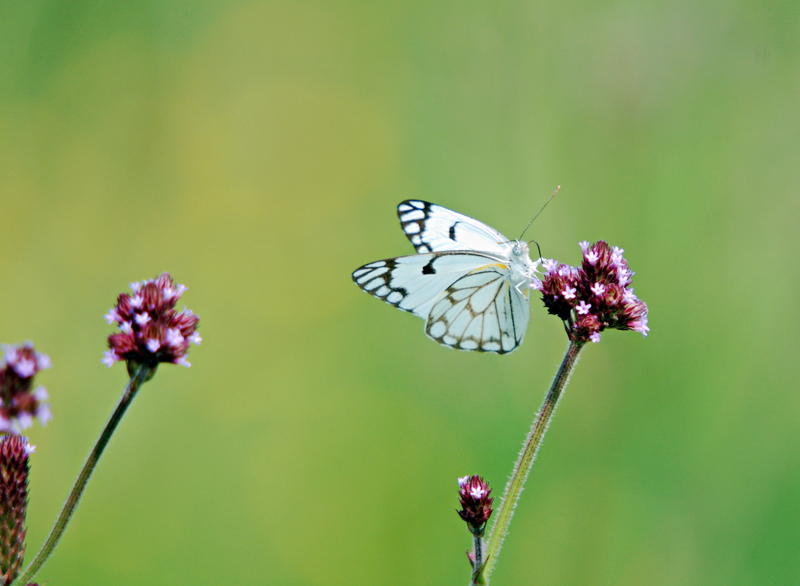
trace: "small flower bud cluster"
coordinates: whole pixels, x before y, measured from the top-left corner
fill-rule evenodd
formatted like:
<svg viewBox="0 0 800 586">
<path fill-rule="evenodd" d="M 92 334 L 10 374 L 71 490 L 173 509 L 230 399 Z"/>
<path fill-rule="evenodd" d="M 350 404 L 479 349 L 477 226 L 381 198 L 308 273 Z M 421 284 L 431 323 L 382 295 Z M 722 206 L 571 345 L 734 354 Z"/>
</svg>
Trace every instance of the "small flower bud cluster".
<svg viewBox="0 0 800 586">
<path fill-rule="evenodd" d="M 34 417 L 39 419 L 42 425 L 46 424 L 52 417 L 47 401 L 49 397 L 44 386 L 33 388 L 33 379 L 38 372 L 51 367 L 50 358 L 46 355 L 35 351 L 31 341 L 21 345 L 3 345 L 4 359 L 0 371 L 0 432 L 10 432 L 18 435 L 32 425 Z"/>
<path fill-rule="evenodd" d="M 117 323 L 121 331 L 108 337 L 109 350 L 105 352 L 103 362 L 110 367 L 115 361 L 126 360 L 129 374 L 133 376 L 137 365 L 144 364 L 153 367 L 162 362 L 191 366 L 185 357 L 191 343 L 200 345 L 201 339 L 196 330 L 200 318 L 185 308 L 180 312 L 175 311 L 175 304 L 187 288 L 183 285 L 176 285 L 168 273 L 164 273 L 156 279 L 130 284 L 134 295 L 120 294 L 116 305 L 105 317 L 109 324 Z"/>
<path fill-rule="evenodd" d="M 633 274 L 623 256 L 624 250 L 617 247 L 612 248 L 602 240 L 594 244 L 584 241 L 579 244 L 584 252 L 581 267 L 573 267 L 550 260 L 543 261 L 545 276 L 541 282 L 535 282 L 532 287 L 541 290 L 545 306 L 550 314 L 559 316 L 564 322 L 570 340 L 585 342 L 598 342 L 603 329 L 635 330 L 646 336 L 649 331 L 647 324 L 648 314 L 647 305 L 636 297 L 630 285 Z"/>
<path fill-rule="evenodd" d="M 36 449 L 22 436 L 4 436 L 0 441 L 0 583 L 4 586 L 11 584 L 18 574 L 24 557 L 26 528 L 25 521 L 28 498 L 27 483 L 29 468 L 29 455 Z"/>
<path fill-rule="evenodd" d="M 457 511 L 460 517 L 466 522 L 471 533 L 477 537 L 482 537 L 487 523 L 492 513 L 492 504 L 494 499 L 490 497 L 491 489 L 482 477 L 475 475 L 458 478 L 459 489 L 459 498 L 462 509 Z"/>
</svg>

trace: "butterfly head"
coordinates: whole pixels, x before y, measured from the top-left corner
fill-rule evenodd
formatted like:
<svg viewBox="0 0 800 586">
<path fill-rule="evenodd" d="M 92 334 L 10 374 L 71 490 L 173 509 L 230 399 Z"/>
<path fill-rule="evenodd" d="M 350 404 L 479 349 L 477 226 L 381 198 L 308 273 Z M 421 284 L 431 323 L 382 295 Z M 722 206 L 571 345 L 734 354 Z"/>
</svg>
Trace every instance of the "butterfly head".
<svg viewBox="0 0 800 586">
<path fill-rule="evenodd" d="M 516 257 L 522 258 L 528 255 L 529 249 L 528 243 L 524 241 L 517 240 L 512 243 L 512 254 Z"/>
<path fill-rule="evenodd" d="M 541 259 L 532 260 L 529 253 L 530 247 L 528 242 L 520 240 L 510 241 L 509 260 L 510 260 L 509 267 L 513 273 L 517 275 L 520 279 L 533 279 L 537 273 Z"/>
</svg>

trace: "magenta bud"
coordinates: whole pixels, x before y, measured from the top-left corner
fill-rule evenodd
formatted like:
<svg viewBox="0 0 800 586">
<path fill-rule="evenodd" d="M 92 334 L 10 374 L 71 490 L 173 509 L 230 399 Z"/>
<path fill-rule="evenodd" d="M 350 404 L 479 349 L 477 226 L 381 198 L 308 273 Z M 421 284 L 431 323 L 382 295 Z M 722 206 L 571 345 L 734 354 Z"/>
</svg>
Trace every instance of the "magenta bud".
<svg viewBox="0 0 800 586">
<path fill-rule="evenodd" d="M 24 558 L 26 529 L 25 524 L 28 497 L 27 487 L 29 468 L 29 456 L 35 449 L 23 436 L 8 435 L 0 438 L 0 583 L 4 586 L 11 584 L 18 575 Z"/>
<path fill-rule="evenodd" d="M 482 477 L 475 475 L 458 478 L 459 488 L 459 500 L 463 509 L 457 511 L 460 517 L 466 522 L 471 533 L 480 538 L 485 530 L 486 524 L 492 513 L 492 504 L 494 499 L 490 497 L 491 490 Z"/>
</svg>

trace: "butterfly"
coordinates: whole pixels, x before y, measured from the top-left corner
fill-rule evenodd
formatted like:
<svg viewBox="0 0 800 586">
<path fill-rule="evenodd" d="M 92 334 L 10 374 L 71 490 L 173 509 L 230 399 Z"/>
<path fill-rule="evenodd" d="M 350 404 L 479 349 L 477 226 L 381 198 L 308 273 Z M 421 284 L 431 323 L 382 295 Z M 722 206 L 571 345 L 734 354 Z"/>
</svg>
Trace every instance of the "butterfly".
<svg viewBox="0 0 800 586">
<path fill-rule="evenodd" d="M 398 205 L 398 214 L 402 228 L 419 254 L 377 261 L 362 266 L 353 272 L 352 278 L 361 289 L 393 306 L 425 319 L 425 333 L 440 344 L 457 349 L 504 354 L 512 352 L 521 344 L 526 332 L 530 313 L 529 296 L 531 284 L 537 282 L 536 273 L 542 259 L 530 260 L 528 243 L 520 240 L 510 241 L 497 231 L 481 222 L 441 206 L 418 200 L 406 200 Z"/>
</svg>

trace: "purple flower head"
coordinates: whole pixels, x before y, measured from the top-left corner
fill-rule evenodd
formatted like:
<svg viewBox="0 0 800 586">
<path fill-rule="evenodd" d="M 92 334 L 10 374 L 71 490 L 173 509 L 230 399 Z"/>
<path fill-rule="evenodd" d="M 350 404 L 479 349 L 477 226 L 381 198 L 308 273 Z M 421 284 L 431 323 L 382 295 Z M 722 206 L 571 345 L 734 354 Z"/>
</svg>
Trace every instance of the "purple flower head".
<svg viewBox="0 0 800 586">
<path fill-rule="evenodd" d="M 633 274 L 623 256 L 624 250 L 617 247 L 610 248 L 603 240 L 591 245 L 585 241 L 580 243 L 583 253 L 583 259 L 580 267 L 573 267 L 551 261 L 550 269 L 545 275 L 539 288 L 548 312 L 562 319 L 570 339 L 585 342 L 598 342 L 602 331 L 606 329 L 635 330 L 646 336 L 649 331 L 647 324 L 648 309 L 646 304 L 637 298 L 630 286 Z"/>
<path fill-rule="evenodd" d="M 479 537 L 483 535 L 486 524 L 492 512 L 492 504 L 494 499 L 490 497 L 491 490 L 482 477 L 475 475 L 458 478 L 459 488 L 459 500 L 463 509 L 457 511 L 460 517 L 466 522 L 471 533 Z"/>
<path fill-rule="evenodd" d="M 0 439 L 0 584 L 11 584 L 17 576 L 24 557 L 26 529 L 25 525 L 28 494 L 29 455 L 36 449 L 28 443 L 27 438 L 19 436 L 5 436 Z"/>
<path fill-rule="evenodd" d="M 108 322 L 118 324 L 121 332 L 110 335 L 108 339 L 109 350 L 105 352 L 103 362 L 109 366 L 120 360 L 126 360 L 129 373 L 132 377 L 138 364 L 145 364 L 153 368 L 163 362 L 190 366 L 186 354 L 191 343 L 199 345 L 202 340 L 196 330 L 200 319 L 186 308 L 178 313 L 175 309 L 176 303 L 186 289 L 184 285 L 176 285 L 168 273 L 164 273 L 155 279 L 131 284 L 133 296 L 124 293 L 119 295 L 116 306 L 105 316 Z"/>
<path fill-rule="evenodd" d="M 47 355 L 36 352 L 31 341 L 20 345 L 3 345 L 4 357 L 0 369 L 0 431 L 20 435 L 22 431 L 32 425 L 34 418 L 38 418 L 42 425 L 46 424 L 52 417 L 47 401 L 49 397 L 45 388 L 41 386 L 33 388 L 33 379 L 38 372 L 51 367 L 50 359 Z"/>
</svg>

